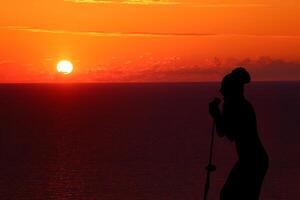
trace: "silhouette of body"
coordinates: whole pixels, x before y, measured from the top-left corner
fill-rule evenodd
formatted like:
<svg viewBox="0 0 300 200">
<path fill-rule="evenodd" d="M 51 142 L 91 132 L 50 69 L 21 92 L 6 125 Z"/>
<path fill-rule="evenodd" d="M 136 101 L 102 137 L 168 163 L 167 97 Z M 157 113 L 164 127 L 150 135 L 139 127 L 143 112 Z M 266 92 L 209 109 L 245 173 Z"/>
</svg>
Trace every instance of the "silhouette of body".
<svg viewBox="0 0 300 200">
<path fill-rule="evenodd" d="M 258 200 L 259 198 L 262 183 L 268 168 L 268 156 L 258 136 L 255 111 L 250 103 L 244 98 L 244 85 L 250 82 L 250 74 L 243 68 L 236 68 L 229 74 L 224 77 L 220 91 L 224 99 L 222 113 L 219 108 L 219 102 L 215 100 L 210 103 L 209 107 L 210 115 L 215 119 L 217 133 L 221 137 L 226 137 L 231 141 L 235 143 L 238 159 L 222 189 L 220 195 L 220 200 Z"/>
</svg>

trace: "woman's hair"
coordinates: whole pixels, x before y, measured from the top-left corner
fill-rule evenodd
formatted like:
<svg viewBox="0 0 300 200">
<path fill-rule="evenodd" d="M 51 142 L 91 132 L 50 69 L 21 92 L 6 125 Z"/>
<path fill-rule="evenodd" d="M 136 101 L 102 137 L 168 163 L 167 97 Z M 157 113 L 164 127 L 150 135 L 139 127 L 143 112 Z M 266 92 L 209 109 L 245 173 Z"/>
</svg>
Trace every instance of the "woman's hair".
<svg viewBox="0 0 300 200">
<path fill-rule="evenodd" d="M 244 89 L 244 85 L 250 83 L 251 81 L 251 77 L 250 75 L 246 69 L 242 67 L 237 67 L 239 68 L 236 68 L 230 73 L 226 75 L 223 79 L 221 89 L 220 91 L 224 94 L 230 95 L 243 94 Z"/>
<path fill-rule="evenodd" d="M 247 84 L 251 82 L 251 77 L 247 70 L 246 69 L 242 67 L 237 67 L 239 68 L 235 68 L 231 73 L 231 75 L 233 79 L 241 84 Z"/>
</svg>

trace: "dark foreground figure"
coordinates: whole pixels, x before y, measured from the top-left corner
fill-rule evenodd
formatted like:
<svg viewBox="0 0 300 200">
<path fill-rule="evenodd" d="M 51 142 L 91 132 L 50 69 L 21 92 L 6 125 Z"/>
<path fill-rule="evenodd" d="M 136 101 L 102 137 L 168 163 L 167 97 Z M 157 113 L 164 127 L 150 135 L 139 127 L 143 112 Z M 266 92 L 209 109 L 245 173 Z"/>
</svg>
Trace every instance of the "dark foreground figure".
<svg viewBox="0 0 300 200">
<path fill-rule="evenodd" d="M 223 108 L 220 112 L 219 105 L 220 100 L 215 100 L 210 103 L 209 107 L 210 115 L 215 119 L 217 133 L 221 137 L 225 137 L 235 143 L 238 159 L 221 191 L 220 198 L 222 200 L 258 200 L 259 198 L 262 183 L 268 168 L 268 156 L 258 136 L 255 112 L 252 106 L 244 97 L 244 85 L 251 82 L 250 74 L 243 68 L 237 68 L 223 78 L 220 91 L 224 98 Z"/>
</svg>

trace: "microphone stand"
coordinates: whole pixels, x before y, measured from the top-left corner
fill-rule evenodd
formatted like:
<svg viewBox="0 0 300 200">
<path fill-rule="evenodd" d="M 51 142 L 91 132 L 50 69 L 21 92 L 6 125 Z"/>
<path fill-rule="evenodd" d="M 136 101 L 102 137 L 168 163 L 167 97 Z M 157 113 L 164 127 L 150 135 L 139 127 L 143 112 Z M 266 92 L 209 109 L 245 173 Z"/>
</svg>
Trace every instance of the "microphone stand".
<svg viewBox="0 0 300 200">
<path fill-rule="evenodd" d="M 206 177 L 206 181 L 204 191 L 204 200 L 207 200 L 208 193 L 210 186 L 210 179 L 211 173 L 215 171 L 216 170 L 216 166 L 212 164 L 213 152 L 214 142 L 215 132 L 215 128 L 216 124 L 215 121 L 213 121 L 211 137 L 210 152 L 209 156 L 209 160 L 208 164 L 205 169 L 206 169 L 207 172 Z"/>
</svg>

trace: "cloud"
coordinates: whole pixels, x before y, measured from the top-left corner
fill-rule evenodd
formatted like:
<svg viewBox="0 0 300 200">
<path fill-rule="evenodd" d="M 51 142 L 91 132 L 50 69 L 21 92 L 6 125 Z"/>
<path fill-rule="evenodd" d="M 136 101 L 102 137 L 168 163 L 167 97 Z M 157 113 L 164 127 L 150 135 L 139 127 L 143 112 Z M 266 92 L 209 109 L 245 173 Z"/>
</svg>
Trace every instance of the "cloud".
<svg viewBox="0 0 300 200">
<path fill-rule="evenodd" d="M 282 59 L 274 59 L 267 57 L 262 57 L 255 59 L 248 58 L 242 59 L 235 58 L 225 59 L 216 58 L 194 61 L 192 62 L 198 64 L 189 64 L 183 60 L 184 58 L 171 57 L 161 59 L 153 60 L 146 62 L 146 57 L 142 62 L 132 60 L 132 62 L 124 63 L 120 66 L 113 64 L 101 65 L 95 66 L 76 75 L 74 80 L 77 80 L 76 77 L 83 81 L 102 82 L 190 82 L 213 81 L 220 81 L 224 75 L 232 71 L 232 69 L 238 66 L 243 66 L 250 72 L 254 81 L 269 81 L 300 80 L 300 61 L 289 61 Z M 0 63 L 0 76 L 2 81 L 9 81 L 13 80 L 20 81 L 18 78 L 18 74 L 23 74 L 23 77 L 31 77 L 29 81 L 47 80 L 51 81 L 53 77 L 53 73 L 35 71 L 35 66 L 29 63 L 18 64 L 13 61 L 3 59 Z M 5 69 L 9 67 L 11 70 L 7 71 Z"/>
<path fill-rule="evenodd" d="M 6 26 L 4 27 L 0 27 L 2 29 L 18 31 L 34 32 L 41 33 L 63 34 L 79 35 L 88 36 L 101 37 L 99 36 L 118 37 L 167 37 L 186 36 L 215 36 L 215 34 L 197 33 L 185 33 L 165 32 L 111 32 L 91 31 L 79 31 L 61 30 L 55 29 L 35 28 L 30 27 L 14 26 Z"/>
<path fill-rule="evenodd" d="M 17 31 L 21 31 L 39 33 L 63 34 L 77 35 L 81 36 L 102 37 L 238 37 L 266 37 L 271 38 L 269 37 L 278 38 L 299 38 L 300 36 L 300 35 L 278 35 L 256 34 L 226 34 L 208 33 L 186 32 L 116 32 L 94 31 L 79 31 L 67 30 L 55 29 L 37 28 L 22 26 L 0 26 L 0 29 L 3 29 Z"/>
<path fill-rule="evenodd" d="M 161 0 L 128 0 L 126 1 L 122 1 L 119 3 L 123 4 L 127 4 L 144 5 L 177 5 L 182 3 L 180 2 L 175 1 Z"/>
<path fill-rule="evenodd" d="M 11 60 L 0 60 L 0 65 L 4 65 L 17 63 L 15 61 Z"/>
<path fill-rule="evenodd" d="M 114 3 L 114 1 L 104 0 L 64 0 L 65 2 L 78 3 L 82 3 L 97 4 L 109 4 Z"/>
<path fill-rule="evenodd" d="M 260 80 L 300 80 L 300 62 L 298 61 L 288 61 L 281 59 L 272 59 L 268 57 L 262 57 L 256 60 L 247 59 L 240 61 L 236 64 L 248 67 L 250 72 L 253 74 L 255 79 Z"/>
<path fill-rule="evenodd" d="M 210 73 L 216 77 L 219 75 L 223 75 L 231 71 L 234 67 L 241 66 L 247 68 L 252 75 L 254 80 L 294 80 L 300 80 L 300 61 L 290 61 L 282 59 L 276 59 L 268 57 L 260 57 L 256 59 L 250 58 L 244 58 L 246 59 L 235 58 L 223 59 L 215 58 L 211 63 L 209 68 L 214 70 Z"/>
<path fill-rule="evenodd" d="M 206 8 L 212 7 L 210 8 L 219 7 L 267 7 L 271 6 L 270 4 L 256 3 L 246 3 L 232 4 L 234 3 L 222 4 L 218 3 L 212 4 L 207 4 L 177 0 L 178 1 L 172 0 L 63 0 L 66 2 L 86 4 L 118 4 L 139 5 L 183 5 L 197 7 L 208 7 Z"/>
<path fill-rule="evenodd" d="M 89 72 L 94 81 L 107 82 L 105 81 L 135 82 L 185 82 L 220 81 L 224 75 L 232 71 L 233 68 L 240 66 L 247 68 L 251 74 L 254 81 L 271 81 L 294 80 L 300 80 L 300 61 L 288 61 L 281 59 L 274 59 L 267 57 L 261 57 L 257 59 L 223 59 L 215 58 L 211 60 L 205 60 L 201 61 L 196 65 L 178 64 L 176 60 L 167 64 L 163 60 L 153 65 L 135 67 L 133 66 L 129 66 L 116 68 L 102 67 Z"/>
<path fill-rule="evenodd" d="M 225 7 L 223 8 L 229 7 L 227 8 L 234 7 L 269 7 L 272 5 L 268 4 L 194 4 L 195 7 L 202 7 L 207 8 L 212 7 L 210 8 L 219 7 Z"/>
<path fill-rule="evenodd" d="M 127 0 L 119 1 L 113 0 L 115 1 L 107 0 L 63 0 L 66 2 L 78 3 L 95 4 L 123 4 L 140 5 L 172 5 L 181 4 L 181 3 L 176 1 L 162 0 Z"/>
</svg>

